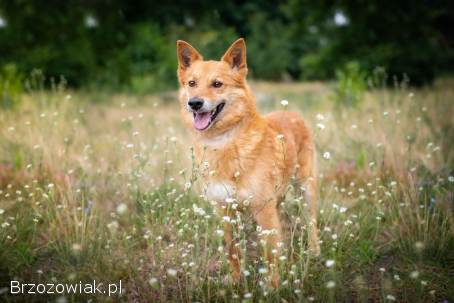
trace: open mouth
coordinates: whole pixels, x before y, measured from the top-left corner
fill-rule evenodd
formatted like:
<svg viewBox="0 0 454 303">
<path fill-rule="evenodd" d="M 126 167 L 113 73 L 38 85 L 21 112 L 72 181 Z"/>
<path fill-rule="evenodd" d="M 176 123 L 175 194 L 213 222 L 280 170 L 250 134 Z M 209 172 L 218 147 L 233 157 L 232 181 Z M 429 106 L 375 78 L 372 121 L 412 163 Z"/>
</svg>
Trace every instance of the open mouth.
<svg viewBox="0 0 454 303">
<path fill-rule="evenodd" d="M 214 121 L 219 114 L 223 109 L 225 102 L 222 102 L 213 110 L 209 112 L 193 112 L 194 120 L 194 126 L 196 129 L 201 131 L 207 129 Z"/>
</svg>

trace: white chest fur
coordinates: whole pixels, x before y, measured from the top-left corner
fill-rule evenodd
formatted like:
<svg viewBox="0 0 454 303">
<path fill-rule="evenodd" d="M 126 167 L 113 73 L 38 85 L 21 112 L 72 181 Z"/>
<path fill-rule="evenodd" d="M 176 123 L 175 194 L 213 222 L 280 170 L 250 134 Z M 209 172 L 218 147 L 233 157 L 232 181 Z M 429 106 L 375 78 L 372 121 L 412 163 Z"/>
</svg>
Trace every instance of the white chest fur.
<svg viewBox="0 0 454 303">
<path fill-rule="evenodd" d="M 234 186 L 228 183 L 224 182 L 210 182 L 206 185 L 205 194 L 208 200 L 213 201 L 220 202 L 224 202 L 228 198 L 233 198 L 235 195 L 236 190 Z"/>
</svg>

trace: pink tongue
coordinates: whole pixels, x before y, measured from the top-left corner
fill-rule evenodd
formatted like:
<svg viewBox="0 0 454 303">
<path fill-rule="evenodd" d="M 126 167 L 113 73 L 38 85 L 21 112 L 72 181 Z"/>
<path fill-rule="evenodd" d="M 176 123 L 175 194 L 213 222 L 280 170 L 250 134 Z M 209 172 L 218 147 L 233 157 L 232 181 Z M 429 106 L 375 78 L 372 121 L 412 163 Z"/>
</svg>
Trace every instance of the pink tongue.
<svg viewBox="0 0 454 303">
<path fill-rule="evenodd" d="M 195 117 L 194 118 L 194 127 L 198 130 L 202 130 L 206 128 L 207 128 L 210 123 L 211 119 L 211 114 L 210 112 L 206 112 L 204 113 L 196 113 Z"/>
</svg>

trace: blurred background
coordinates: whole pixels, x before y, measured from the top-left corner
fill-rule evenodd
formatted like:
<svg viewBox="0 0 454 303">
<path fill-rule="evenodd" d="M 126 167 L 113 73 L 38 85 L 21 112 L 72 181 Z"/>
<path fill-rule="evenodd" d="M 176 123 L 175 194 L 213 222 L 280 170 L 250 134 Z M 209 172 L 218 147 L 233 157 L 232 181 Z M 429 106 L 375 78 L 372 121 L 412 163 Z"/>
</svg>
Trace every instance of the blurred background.
<svg viewBox="0 0 454 303">
<path fill-rule="evenodd" d="M 28 283 L 93 281 L 124 283 L 122 302 L 240 302 L 339 302 L 454 302 L 454 73 L 454 1 L 380 1 L 376 0 L 360 1 L 248 1 L 0 0 L 0 302 L 114 302 L 117 298 L 79 294 L 10 296 L 10 281 L 15 279 Z M 307 253 L 308 205 L 298 190 L 290 190 L 281 205 L 286 238 L 280 265 L 283 283 L 276 291 L 268 291 L 260 245 L 251 215 L 231 220 L 244 255 L 244 284 L 238 287 L 228 282 L 229 269 L 222 243 L 223 221 L 198 190 L 200 177 L 209 168 L 194 159 L 189 137 L 180 120 L 177 100 L 176 39 L 184 39 L 199 49 L 206 59 L 218 59 L 238 36 L 247 38 L 249 78 L 260 112 L 287 110 L 301 112 L 315 139 L 319 170 L 319 224 L 323 255 L 314 259 Z"/>
<path fill-rule="evenodd" d="M 11 86 L 38 70 L 58 83 L 63 77 L 70 87 L 98 88 L 142 94 L 176 88 L 175 40 L 186 39 L 202 52 L 205 58 L 218 59 L 232 41 L 239 37 L 246 37 L 249 55 L 250 75 L 254 79 L 273 80 L 330 80 L 346 72 L 355 77 L 365 79 L 379 69 L 389 75 L 387 83 L 409 79 L 410 84 L 419 86 L 429 84 L 437 77 L 448 75 L 453 72 L 454 52 L 454 1 L 315 1 L 298 0 L 282 1 L 189 1 L 149 1 L 103 0 L 93 1 L 71 0 L 66 1 L 6 0 L 0 2 L 0 77 L 9 80 Z M 51 80 L 44 85 L 52 85 Z"/>
</svg>

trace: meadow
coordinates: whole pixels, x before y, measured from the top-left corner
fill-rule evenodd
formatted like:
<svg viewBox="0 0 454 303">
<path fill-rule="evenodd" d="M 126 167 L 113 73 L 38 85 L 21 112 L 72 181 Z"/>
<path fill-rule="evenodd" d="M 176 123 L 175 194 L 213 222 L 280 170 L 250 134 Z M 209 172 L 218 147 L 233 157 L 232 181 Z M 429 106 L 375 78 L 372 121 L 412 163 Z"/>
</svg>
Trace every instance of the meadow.
<svg viewBox="0 0 454 303">
<path fill-rule="evenodd" d="M 378 88 L 365 92 L 354 105 L 336 102 L 334 84 L 318 82 L 288 83 L 252 82 L 261 112 L 284 110 L 301 112 L 313 131 L 317 147 L 320 179 L 320 206 L 321 256 L 315 258 L 307 250 L 307 204 L 290 185 L 285 201 L 281 205 L 281 214 L 286 220 L 284 254 L 280 257 L 281 283 L 278 289 L 268 288 L 266 264 L 261 258 L 259 232 L 250 215 L 244 213 L 230 219 L 243 254 L 242 263 L 243 279 L 239 285 L 232 285 L 222 239 L 222 220 L 198 189 L 198 175 L 209 168 L 193 159 L 190 139 L 180 122 L 176 92 L 142 96 L 73 91 L 57 86 L 51 90 L 35 90 L 22 96 L 22 101 L 13 108 L 0 111 L 0 302 L 78 302 L 87 300 L 113 302 L 436 302 L 454 301 L 454 148 L 454 81 L 445 78 L 426 88 L 414 89 L 400 83 L 393 88 Z M 122 281 L 124 292 L 121 296 L 109 297 L 105 295 L 9 295 L 9 280 L 33 282 Z"/>
</svg>

